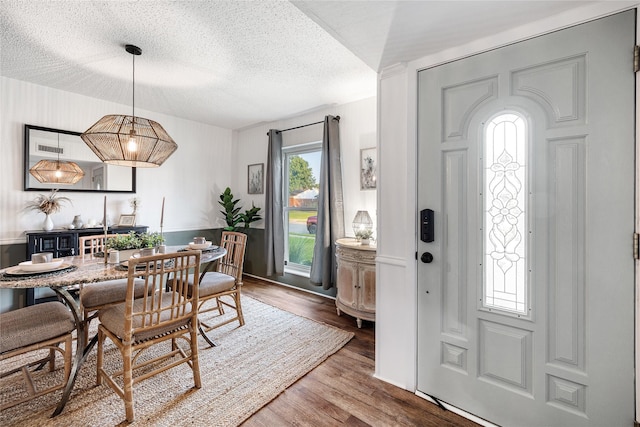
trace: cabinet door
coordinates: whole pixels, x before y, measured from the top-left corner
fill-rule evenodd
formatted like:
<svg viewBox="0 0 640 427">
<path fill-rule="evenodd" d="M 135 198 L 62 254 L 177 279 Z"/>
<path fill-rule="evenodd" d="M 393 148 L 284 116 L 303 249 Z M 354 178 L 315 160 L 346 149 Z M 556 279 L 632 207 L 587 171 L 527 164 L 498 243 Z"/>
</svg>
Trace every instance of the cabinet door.
<svg viewBox="0 0 640 427">
<path fill-rule="evenodd" d="M 77 234 L 61 234 L 58 236 L 57 247 L 57 251 L 58 257 L 72 256 L 77 254 Z"/>
<path fill-rule="evenodd" d="M 338 260 L 337 279 L 337 300 L 350 307 L 356 308 L 356 298 L 355 287 L 357 284 L 358 274 L 357 264 L 342 260 Z"/>
<path fill-rule="evenodd" d="M 72 256 L 76 254 L 77 240 L 76 235 L 72 233 L 63 233 L 65 234 L 40 235 L 36 235 L 33 240 L 33 247 L 31 244 L 31 237 L 30 239 L 29 252 L 28 256 L 34 253 L 45 252 L 52 252 L 55 258 L 68 256 Z"/>
<path fill-rule="evenodd" d="M 375 277 L 376 270 L 375 265 L 365 264 L 359 264 L 359 293 L 358 310 L 365 312 L 375 313 L 376 303 L 376 275 Z"/>
</svg>

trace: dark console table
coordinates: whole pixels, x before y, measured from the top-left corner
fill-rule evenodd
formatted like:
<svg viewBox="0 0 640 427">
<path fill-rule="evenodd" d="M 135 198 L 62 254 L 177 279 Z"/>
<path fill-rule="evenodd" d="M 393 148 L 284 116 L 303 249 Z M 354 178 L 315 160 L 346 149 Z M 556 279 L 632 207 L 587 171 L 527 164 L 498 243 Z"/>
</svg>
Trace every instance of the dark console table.
<svg viewBox="0 0 640 427">
<path fill-rule="evenodd" d="M 27 238 L 27 255 L 26 259 L 30 260 L 32 254 L 42 252 L 52 252 L 54 258 L 56 258 L 79 255 L 79 238 L 83 236 L 104 234 L 103 228 L 81 228 L 79 229 L 56 229 L 49 231 L 36 230 L 26 232 Z M 27 289 L 26 298 L 26 304 L 31 305 L 49 300 L 55 299 L 55 294 L 52 292 L 48 293 L 46 288 L 38 288 L 38 295 L 33 291 L 36 289 Z M 147 232 L 149 226 L 118 227 L 114 226 L 107 229 L 107 234 L 125 234 L 133 231 L 137 233 L 142 233 Z"/>
</svg>

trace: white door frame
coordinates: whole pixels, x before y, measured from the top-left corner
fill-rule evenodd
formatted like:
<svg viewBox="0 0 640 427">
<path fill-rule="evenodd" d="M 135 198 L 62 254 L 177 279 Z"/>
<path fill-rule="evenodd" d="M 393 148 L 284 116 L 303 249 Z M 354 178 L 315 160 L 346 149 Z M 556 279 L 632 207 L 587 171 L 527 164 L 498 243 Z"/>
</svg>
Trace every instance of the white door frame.
<svg viewBox="0 0 640 427">
<path fill-rule="evenodd" d="M 600 2 L 490 37 L 462 46 L 406 63 L 393 65 L 380 73 L 378 100 L 378 131 L 379 149 L 389 155 L 389 162 L 398 161 L 406 165 L 406 174 L 395 178 L 389 176 L 385 178 L 397 188 L 399 184 L 407 189 L 404 212 L 398 212 L 398 206 L 386 209 L 382 198 L 387 192 L 383 189 L 378 191 L 378 213 L 388 219 L 394 218 L 407 224 L 414 224 L 406 230 L 413 236 L 405 235 L 380 239 L 377 266 L 378 277 L 397 277 L 402 272 L 406 283 L 410 285 L 401 295 L 394 291 L 394 300 L 379 305 L 377 309 L 377 320 L 383 328 L 376 328 L 376 377 L 411 391 L 416 391 L 417 365 L 417 310 L 415 299 L 417 288 L 416 252 L 417 226 L 417 169 L 415 158 L 417 151 L 417 82 L 419 70 L 431 67 L 495 48 L 623 11 L 640 7 L 640 0 L 624 2 Z M 640 377 L 640 262 L 636 262 L 636 378 Z M 640 229 L 640 170 L 636 169 L 636 230 Z M 640 413 L 640 383 L 636 381 L 636 419 Z M 640 118 L 638 120 L 636 141 L 640 141 Z M 380 285 L 379 294 L 393 292 Z M 636 111 L 640 111 L 640 94 L 637 93 Z M 398 330 L 405 331 L 404 338 L 399 338 Z M 402 140 L 406 141 L 405 149 L 398 144 Z M 636 83 L 640 86 L 640 76 L 636 75 Z M 394 150 L 384 148 L 394 144 Z M 638 165 L 640 165 L 640 153 L 637 153 Z M 400 320 L 398 316 L 399 312 L 405 313 Z M 386 168 L 381 161 L 381 171 Z M 399 359 L 399 355 L 405 355 L 404 359 Z M 414 363 L 392 363 L 402 361 Z"/>
<path fill-rule="evenodd" d="M 637 425 L 640 421 L 640 381 L 637 379 L 640 378 L 640 260 L 635 259 L 635 321 L 635 377 L 636 381 L 635 385 L 636 389 L 635 397 L 636 409 L 635 419 Z M 636 161 L 635 184 L 635 233 L 640 233 L 640 134 L 640 72 L 636 72 L 635 78 L 636 88 L 636 100 L 635 104 L 636 116 Z M 640 10 L 636 10 L 636 44 L 640 44 Z"/>
</svg>

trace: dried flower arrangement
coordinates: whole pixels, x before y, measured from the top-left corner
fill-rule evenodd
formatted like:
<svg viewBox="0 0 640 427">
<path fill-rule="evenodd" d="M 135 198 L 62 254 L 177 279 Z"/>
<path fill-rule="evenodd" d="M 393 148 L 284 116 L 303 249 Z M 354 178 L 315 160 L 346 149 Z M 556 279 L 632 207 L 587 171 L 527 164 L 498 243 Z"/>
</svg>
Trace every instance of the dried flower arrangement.
<svg viewBox="0 0 640 427">
<path fill-rule="evenodd" d="M 30 202 L 26 205 L 25 210 L 32 210 L 41 212 L 47 215 L 58 212 L 61 209 L 64 202 L 68 202 L 71 203 L 71 200 L 67 197 L 61 196 L 57 196 L 58 189 L 54 189 L 47 195 L 39 194 L 34 200 Z"/>
</svg>

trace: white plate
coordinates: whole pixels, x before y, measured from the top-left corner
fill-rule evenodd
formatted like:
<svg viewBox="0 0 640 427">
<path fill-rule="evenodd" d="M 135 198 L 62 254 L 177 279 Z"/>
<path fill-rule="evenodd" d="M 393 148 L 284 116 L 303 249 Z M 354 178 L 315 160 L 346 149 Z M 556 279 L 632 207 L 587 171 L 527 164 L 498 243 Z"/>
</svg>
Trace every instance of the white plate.
<svg viewBox="0 0 640 427">
<path fill-rule="evenodd" d="M 63 262 L 63 258 L 55 258 L 51 262 L 43 263 L 39 263 L 33 264 L 32 261 L 27 261 L 19 263 L 18 265 L 22 271 L 27 272 L 45 272 L 53 270 L 60 266 Z"/>
<path fill-rule="evenodd" d="M 42 273 L 47 273 L 62 270 L 69 268 L 72 264 L 65 263 L 58 266 L 50 270 L 40 271 L 36 272 L 32 271 L 27 271 L 23 270 L 21 266 L 16 266 L 10 267 L 5 270 L 5 274 L 14 276 L 31 275 Z"/>
<path fill-rule="evenodd" d="M 207 241 L 203 244 L 198 244 L 191 242 L 187 245 L 192 249 L 201 250 L 204 250 L 209 248 L 212 246 L 212 242 L 211 241 Z"/>
</svg>

